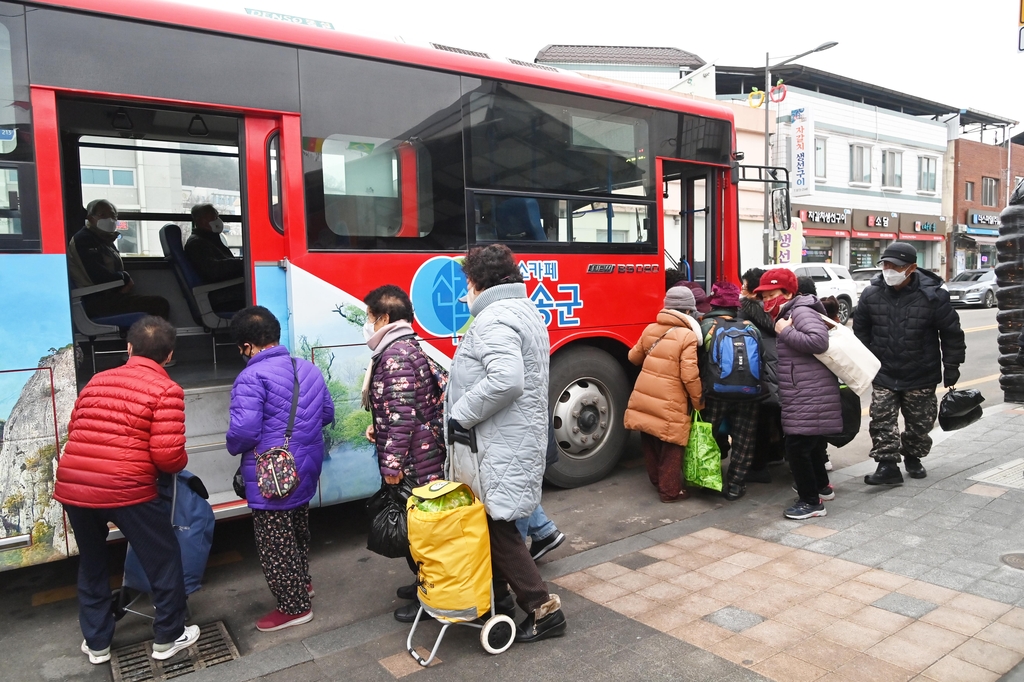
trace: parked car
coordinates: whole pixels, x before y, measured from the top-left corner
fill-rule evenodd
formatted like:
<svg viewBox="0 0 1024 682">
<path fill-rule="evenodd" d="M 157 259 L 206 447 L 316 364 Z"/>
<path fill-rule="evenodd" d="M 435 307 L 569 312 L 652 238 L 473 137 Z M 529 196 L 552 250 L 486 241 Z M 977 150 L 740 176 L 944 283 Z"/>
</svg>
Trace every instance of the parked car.
<svg viewBox="0 0 1024 682">
<path fill-rule="evenodd" d="M 881 267 L 870 267 L 866 268 L 861 268 L 854 270 L 851 274 L 857 288 L 858 301 L 860 294 L 869 286 L 871 281 L 877 274 L 881 273 Z"/>
<path fill-rule="evenodd" d="M 976 269 L 961 272 L 943 286 L 949 291 L 951 303 L 955 306 L 979 305 L 988 308 L 994 307 L 996 300 L 995 294 L 998 288 L 994 269 Z"/>
<path fill-rule="evenodd" d="M 815 282 L 819 298 L 835 296 L 839 303 L 839 316 L 844 325 L 851 316 L 859 298 L 859 292 L 855 282 L 846 266 L 832 263 L 800 263 L 798 264 L 783 264 L 768 266 L 760 266 L 766 269 L 774 267 L 781 267 L 793 270 L 798 277 L 808 276 Z"/>
</svg>

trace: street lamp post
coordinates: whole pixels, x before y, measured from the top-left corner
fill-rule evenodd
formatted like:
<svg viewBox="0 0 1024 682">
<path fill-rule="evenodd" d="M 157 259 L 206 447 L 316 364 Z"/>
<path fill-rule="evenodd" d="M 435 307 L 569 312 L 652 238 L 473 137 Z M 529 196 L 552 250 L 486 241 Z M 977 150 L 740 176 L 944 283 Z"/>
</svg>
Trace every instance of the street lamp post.
<svg viewBox="0 0 1024 682">
<path fill-rule="evenodd" d="M 773 65 L 770 65 L 770 55 L 766 52 L 764 95 L 763 104 L 765 108 L 764 125 L 764 166 L 772 165 L 770 158 L 770 110 L 771 70 L 785 65 L 811 54 L 829 49 L 837 45 L 837 41 L 831 41 L 822 44 L 813 49 L 802 53 Z M 771 264 L 774 256 L 771 246 L 774 239 L 774 235 L 771 222 L 771 184 L 766 182 L 764 188 L 764 214 L 763 218 L 764 254 L 764 264 Z"/>
</svg>

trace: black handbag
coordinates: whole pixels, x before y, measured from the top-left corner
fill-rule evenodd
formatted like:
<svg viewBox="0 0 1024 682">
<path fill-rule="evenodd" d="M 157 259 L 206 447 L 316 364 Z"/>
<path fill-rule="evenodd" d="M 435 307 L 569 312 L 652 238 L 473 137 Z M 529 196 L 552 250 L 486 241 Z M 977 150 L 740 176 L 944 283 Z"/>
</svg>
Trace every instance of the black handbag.
<svg viewBox="0 0 1024 682">
<path fill-rule="evenodd" d="M 843 428 L 842 433 L 826 436 L 826 441 L 836 447 L 842 447 L 852 442 L 860 431 L 862 420 L 862 411 L 860 398 L 852 389 L 845 385 L 841 385 L 840 393 Z"/>
<path fill-rule="evenodd" d="M 970 389 L 962 390 L 950 389 L 942 398 L 939 409 L 939 418 L 952 418 L 965 416 L 973 411 L 984 402 L 984 398 L 980 391 L 976 389 Z"/>
<path fill-rule="evenodd" d="M 246 499 L 245 485 L 241 465 L 240 465 L 234 474 L 232 481 L 233 490 L 238 497 L 242 499 Z"/>
</svg>

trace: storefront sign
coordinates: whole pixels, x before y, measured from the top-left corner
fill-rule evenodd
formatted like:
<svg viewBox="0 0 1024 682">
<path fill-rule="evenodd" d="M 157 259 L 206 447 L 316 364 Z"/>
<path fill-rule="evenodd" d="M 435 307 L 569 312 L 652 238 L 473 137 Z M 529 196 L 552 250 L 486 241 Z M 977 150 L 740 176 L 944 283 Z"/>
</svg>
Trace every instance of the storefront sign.
<svg viewBox="0 0 1024 682">
<path fill-rule="evenodd" d="M 900 239 L 923 241 L 943 241 L 947 230 L 947 221 L 945 216 L 902 213 L 899 218 L 900 234 Z"/>
<path fill-rule="evenodd" d="M 992 228 L 972 227 L 968 226 L 965 233 L 969 235 L 999 237 L 999 232 L 998 228 Z"/>
<path fill-rule="evenodd" d="M 805 228 L 802 233 L 806 236 L 827 237 L 846 238 L 850 236 L 849 232 L 842 230 L 832 230 L 816 228 Z"/>
<path fill-rule="evenodd" d="M 792 208 L 794 217 L 799 218 L 804 225 L 804 235 L 836 237 L 843 238 L 848 237 L 852 216 L 852 209 L 804 205 L 794 205 Z"/>
<path fill-rule="evenodd" d="M 842 211 L 830 211 L 800 210 L 798 215 L 802 221 L 813 223 L 838 224 L 847 224 L 847 214 Z"/>
<path fill-rule="evenodd" d="M 900 222 L 900 214 L 894 212 L 857 209 L 852 211 L 852 238 L 869 239 L 896 239 Z"/>
<path fill-rule="evenodd" d="M 791 111 L 793 143 L 793 159 L 794 169 L 791 196 L 806 196 L 811 194 L 814 182 L 814 125 L 806 108 L 800 108 Z"/>
<path fill-rule="evenodd" d="M 991 226 L 998 227 L 999 223 L 999 214 L 994 212 L 984 212 L 970 211 L 968 214 L 968 226 Z"/>
</svg>

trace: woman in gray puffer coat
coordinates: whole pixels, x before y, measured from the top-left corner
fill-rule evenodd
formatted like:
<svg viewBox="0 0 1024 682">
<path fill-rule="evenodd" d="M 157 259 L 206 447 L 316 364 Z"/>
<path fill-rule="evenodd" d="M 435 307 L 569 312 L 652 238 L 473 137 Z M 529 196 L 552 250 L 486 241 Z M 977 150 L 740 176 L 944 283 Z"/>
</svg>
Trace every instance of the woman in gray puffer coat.
<svg viewBox="0 0 1024 682">
<path fill-rule="evenodd" d="M 459 344 L 452 362 L 445 402 L 446 431 L 452 479 L 468 484 L 485 505 L 488 518 L 496 610 L 507 614 L 515 609 L 508 586 L 515 592 L 516 600 L 528 617 L 517 627 L 516 642 L 531 642 L 564 634 L 567 625 L 557 595 L 550 594 L 514 521 L 530 516 L 540 502 L 548 439 L 548 380 L 550 347 L 548 333 L 539 312 L 527 296 L 525 285 L 511 250 L 502 244 L 473 249 L 462 262 L 467 281 L 467 302 L 474 319 Z"/>
<path fill-rule="evenodd" d="M 842 432 L 842 418 L 838 378 L 814 356 L 827 350 L 829 343 L 828 328 L 822 316 L 826 310 L 814 295 L 794 296 L 792 291 L 784 291 L 783 295 L 790 300 L 782 306 L 776 326 L 777 338 L 779 391 L 786 451 L 800 500 L 784 512 L 787 518 L 802 519 L 826 515 L 823 499 L 834 499 L 824 462 L 825 436 Z M 771 279 L 772 270 L 762 277 L 762 282 Z"/>
</svg>

